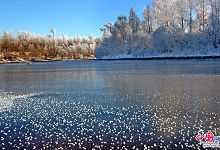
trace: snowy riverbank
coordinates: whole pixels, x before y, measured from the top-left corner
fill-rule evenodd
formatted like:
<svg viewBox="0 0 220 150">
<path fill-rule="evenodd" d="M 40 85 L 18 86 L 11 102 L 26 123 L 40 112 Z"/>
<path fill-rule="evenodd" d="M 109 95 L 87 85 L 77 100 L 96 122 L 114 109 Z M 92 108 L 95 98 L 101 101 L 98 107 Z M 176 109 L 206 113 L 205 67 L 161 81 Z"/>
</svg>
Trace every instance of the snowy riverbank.
<svg viewBox="0 0 220 150">
<path fill-rule="evenodd" d="M 95 58 L 91 57 L 92 58 L 82 59 L 47 59 L 33 60 L 12 60 L 14 61 L 2 60 L 1 59 L 0 64 L 6 64 L 19 63 L 23 63 L 30 64 L 36 62 L 40 62 L 38 63 L 43 62 L 47 62 L 62 61 L 69 61 L 84 60 L 95 60 Z"/>
<path fill-rule="evenodd" d="M 121 56 L 113 57 L 104 57 L 101 59 L 82 59 L 85 60 L 170 60 L 175 59 L 179 60 L 186 59 L 216 59 L 220 58 L 220 55 L 194 55 L 184 56 L 170 55 L 156 56 L 140 57 L 134 57 L 130 55 L 119 55 Z M 0 64 L 6 64 L 19 63 L 23 63 L 30 64 L 34 62 L 45 62 L 62 61 L 76 61 L 76 59 L 72 60 L 68 60 L 64 59 L 65 60 L 48 60 L 32 61 L 0 61 Z"/>
<path fill-rule="evenodd" d="M 119 56 L 117 57 L 105 57 L 101 59 L 96 59 L 99 60 L 161 60 L 168 59 L 166 60 L 171 59 L 213 59 L 220 58 L 220 55 L 197 55 L 199 56 L 194 55 L 184 56 L 170 55 L 164 56 L 166 55 L 160 56 L 156 56 L 140 57 L 133 57 L 129 55 L 128 57 Z"/>
<path fill-rule="evenodd" d="M 211 49 L 213 50 L 208 50 L 203 52 L 199 51 L 181 51 L 170 53 L 161 53 L 155 50 L 141 51 L 142 50 L 138 51 L 137 50 L 132 52 L 133 53 L 129 55 L 127 54 L 111 55 L 100 57 L 102 58 L 98 58 L 98 60 L 119 60 L 117 59 L 124 60 L 141 59 L 145 60 L 149 59 L 199 59 L 216 58 L 220 58 L 220 51 L 217 49 Z"/>
</svg>

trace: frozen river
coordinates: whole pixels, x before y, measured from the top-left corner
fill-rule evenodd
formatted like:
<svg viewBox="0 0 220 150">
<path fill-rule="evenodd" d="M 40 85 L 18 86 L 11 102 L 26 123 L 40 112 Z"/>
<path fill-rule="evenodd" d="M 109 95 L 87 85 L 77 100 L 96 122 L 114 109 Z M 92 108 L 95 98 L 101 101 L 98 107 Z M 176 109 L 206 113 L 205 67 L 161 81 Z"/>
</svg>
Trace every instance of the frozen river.
<svg viewBox="0 0 220 150">
<path fill-rule="evenodd" d="M 83 61 L 53 62 L 26 64 L 16 64 L 0 65 L 0 149 L 53 149 L 57 148 L 70 149 L 87 149 L 91 148 L 104 149 L 141 149 L 145 148 L 154 149 L 184 149 L 187 147 L 192 147 L 196 148 L 201 147 L 195 137 L 198 133 L 198 129 L 202 129 L 206 132 L 210 130 L 220 135 L 220 59 L 213 60 L 183 60 L 179 61 L 173 60 L 141 61 L 137 60 L 129 61 Z"/>
</svg>

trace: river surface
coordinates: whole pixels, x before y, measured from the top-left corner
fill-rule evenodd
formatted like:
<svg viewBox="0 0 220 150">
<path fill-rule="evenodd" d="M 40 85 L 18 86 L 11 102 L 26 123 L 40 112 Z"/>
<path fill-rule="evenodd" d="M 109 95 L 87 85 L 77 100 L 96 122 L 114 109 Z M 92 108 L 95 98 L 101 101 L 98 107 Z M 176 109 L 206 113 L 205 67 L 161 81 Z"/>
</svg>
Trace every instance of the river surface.
<svg viewBox="0 0 220 150">
<path fill-rule="evenodd" d="M 76 61 L 50 62 L 26 64 L 14 64 L 0 65 L 0 149 L 89 149 L 93 148 L 100 149 L 170 149 L 203 148 L 195 138 L 201 128 L 204 132 L 211 131 L 220 136 L 220 59 L 213 60 L 169 60 L 141 61 L 137 60 L 127 61 Z"/>
</svg>

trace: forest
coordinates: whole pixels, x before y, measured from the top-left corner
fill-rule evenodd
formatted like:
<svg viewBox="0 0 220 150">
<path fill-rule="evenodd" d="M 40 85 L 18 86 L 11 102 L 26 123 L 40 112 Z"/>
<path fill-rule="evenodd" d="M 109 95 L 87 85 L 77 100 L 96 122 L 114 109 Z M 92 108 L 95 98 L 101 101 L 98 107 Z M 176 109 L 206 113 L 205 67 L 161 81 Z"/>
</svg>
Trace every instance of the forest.
<svg viewBox="0 0 220 150">
<path fill-rule="evenodd" d="M 96 45 L 99 41 L 99 39 L 93 36 L 83 37 L 78 36 L 73 38 L 63 34 L 61 37 L 56 37 L 55 34 L 56 29 L 51 29 L 51 34 L 46 36 L 39 35 L 28 32 L 20 32 L 14 36 L 11 32 L 4 32 L 2 36 L 0 36 L 0 61 L 4 62 L 11 61 L 37 61 L 50 60 L 81 59 L 94 59 L 94 52 Z"/>
<path fill-rule="evenodd" d="M 220 0 L 154 0 L 152 4 L 148 4 L 145 8 L 141 17 L 137 15 L 134 8 L 131 9 L 128 17 L 124 15 L 120 15 L 115 23 L 109 23 L 105 25 L 101 29 L 103 32 L 102 42 L 98 45 L 97 45 L 95 53 L 97 58 L 104 58 L 106 59 L 111 58 L 144 57 L 150 57 L 154 56 L 158 57 L 163 56 L 196 56 L 220 55 L 219 49 L 220 43 Z"/>
<path fill-rule="evenodd" d="M 103 34 L 102 37 L 96 37 L 92 36 L 84 37 L 69 37 L 64 34 L 58 38 L 55 34 L 57 29 L 52 28 L 49 35 L 43 36 L 28 32 L 20 32 L 16 34 L 5 31 L 0 37 L 0 61 L 30 61 L 53 60 L 76 59 L 93 59 L 130 58 L 163 57 L 175 56 L 179 57 L 186 56 L 220 56 L 220 0 L 155 0 L 146 6 L 143 11 L 142 16 L 138 16 L 134 8 L 130 9 L 129 16 L 123 15 L 119 15 L 117 19 L 114 23 L 110 22 L 100 28 Z"/>
</svg>

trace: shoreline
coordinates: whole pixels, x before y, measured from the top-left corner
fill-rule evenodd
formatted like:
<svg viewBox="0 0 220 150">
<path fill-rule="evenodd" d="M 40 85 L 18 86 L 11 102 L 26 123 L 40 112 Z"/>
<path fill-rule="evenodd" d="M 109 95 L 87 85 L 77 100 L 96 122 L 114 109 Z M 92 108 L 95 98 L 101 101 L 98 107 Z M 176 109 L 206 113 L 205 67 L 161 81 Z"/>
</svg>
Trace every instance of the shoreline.
<svg viewBox="0 0 220 150">
<path fill-rule="evenodd" d="M 192 59 L 218 59 L 220 58 L 220 54 L 219 56 L 215 55 L 212 55 L 208 56 L 158 56 L 146 57 L 140 58 L 142 57 L 137 58 L 139 57 L 135 58 L 117 58 L 101 59 L 95 59 L 97 60 L 104 61 L 108 61 L 123 60 L 185 60 L 189 59 L 187 60 Z"/>
<path fill-rule="evenodd" d="M 47 59 L 43 60 L 45 59 L 33 60 L 24 60 L 20 61 L 22 60 L 7 61 L 6 60 L 2 61 L 1 59 L 0 64 L 0 65 L 3 64 L 25 64 L 38 63 L 49 62 L 64 61 L 70 61 L 85 60 L 97 60 L 92 58 L 91 58 L 89 59 Z"/>
<path fill-rule="evenodd" d="M 54 59 L 38 60 L 31 61 L 26 60 L 28 61 L 23 60 L 25 61 L 16 60 L 14 61 L 9 61 L 3 60 L 5 61 L 0 61 L 0 65 L 3 64 L 28 64 L 35 63 L 39 62 L 39 63 L 43 62 L 47 62 L 64 61 L 73 61 L 86 60 L 90 60 L 105 61 L 109 61 L 126 60 L 182 60 L 199 59 L 219 59 L 220 57 L 220 56 L 214 55 L 212 56 L 160 56 L 149 57 L 139 58 L 117 58 L 101 59 L 95 59 L 97 58 L 89 59 L 56 59 L 58 60 Z"/>
<path fill-rule="evenodd" d="M 24 60 L 24 61 L 15 60 L 15 61 L 6 61 L 4 60 L 4 61 L 0 61 L 0 64 L 16 64 L 17 63 L 17 64 L 20 64 L 20 63 L 26 63 L 26 64 L 34 63 L 34 62 L 50 62 L 50 61 L 56 61 L 56 60 L 39 60 L 39 61 L 26 61 Z M 57 60 L 57 61 L 59 61 Z"/>
</svg>

